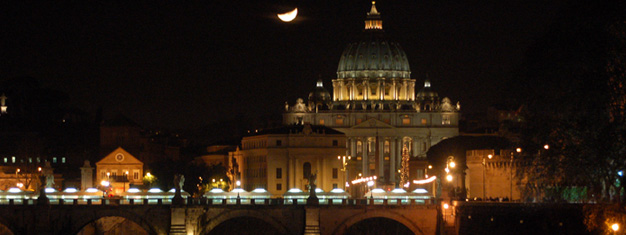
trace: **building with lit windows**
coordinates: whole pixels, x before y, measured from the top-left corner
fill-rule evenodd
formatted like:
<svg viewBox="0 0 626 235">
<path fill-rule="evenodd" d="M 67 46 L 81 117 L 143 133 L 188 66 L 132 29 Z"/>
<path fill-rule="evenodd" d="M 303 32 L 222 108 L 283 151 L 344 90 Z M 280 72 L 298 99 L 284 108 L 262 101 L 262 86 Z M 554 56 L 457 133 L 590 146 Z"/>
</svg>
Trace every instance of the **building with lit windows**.
<svg viewBox="0 0 626 235">
<path fill-rule="evenodd" d="M 347 45 L 340 58 L 336 78 L 332 79 L 332 93 L 326 90 L 322 80 L 318 81 L 314 91 L 310 93 L 306 102 L 302 99 L 297 99 L 295 104 L 286 103 L 283 118 L 283 124 L 306 124 L 321 125 L 332 128 L 346 135 L 346 151 L 341 155 L 348 155 L 352 157 L 348 164 L 349 179 L 354 179 L 360 174 L 364 176 L 377 176 L 378 187 L 385 185 L 392 187 L 398 184 L 403 170 L 402 165 L 403 154 L 412 161 L 425 161 L 426 151 L 441 140 L 458 135 L 458 124 L 460 113 L 460 103 L 454 103 L 448 98 L 440 98 L 427 78 L 423 83 L 423 87 L 416 92 L 416 79 L 411 78 L 411 72 L 406 54 L 398 43 L 387 39 L 384 34 L 381 16 L 373 3 L 365 21 L 365 28 L 358 40 Z M 425 169 L 408 169 L 411 178 L 418 179 L 425 175 Z M 428 164 L 417 164 L 423 166 Z"/>
<path fill-rule="evenodd" d="M 96 185 L 99 185 L 101 181 L 108 181 L 115 192 L 117 193 L 126 191 L 131 185 L 143 185 L 143 163 L 136 158 L 121 147 L 119 147 L 96 163 Z"/>
<path fill-rule="evenodd" d="M 316 174 L 316 187 L 328 192 L 334 188 L 344 188 L 345 177 L 342 171 L 342 162 L 337 157 L 346 153 L 346 139 L 344 134 L 324 126 L 305 124 L 307 125 L 290 125 L 282 127 L 258 131 L 242 139 L 241 148 L 229 153 L 231 161 L 230 167 L 236 169 L 231 177 L 231 182 L 240 181 L 243 189 L 247 191 L 251 191 L 257 188 L 264 188 L 274 196 L 279 197 L 292 188 L 298 188 L 304 191 L 308 190 L 309 181 L 311 174 Z"/>
</svg>

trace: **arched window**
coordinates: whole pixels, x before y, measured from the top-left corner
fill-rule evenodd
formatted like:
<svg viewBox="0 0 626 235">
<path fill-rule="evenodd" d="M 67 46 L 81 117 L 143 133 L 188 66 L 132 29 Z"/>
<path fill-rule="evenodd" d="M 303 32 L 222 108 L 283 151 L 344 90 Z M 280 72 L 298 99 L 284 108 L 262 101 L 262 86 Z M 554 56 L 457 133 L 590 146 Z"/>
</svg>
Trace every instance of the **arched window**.
<svg viewBox="0 0 626 235">
<path fill-rule="evenodd" d="M 311 174 L 311 164 L 309 162 L 305 162 L 303 165 L 303 178 L 305 179 L 309 179 L 309 178 Z"/>
</svg>

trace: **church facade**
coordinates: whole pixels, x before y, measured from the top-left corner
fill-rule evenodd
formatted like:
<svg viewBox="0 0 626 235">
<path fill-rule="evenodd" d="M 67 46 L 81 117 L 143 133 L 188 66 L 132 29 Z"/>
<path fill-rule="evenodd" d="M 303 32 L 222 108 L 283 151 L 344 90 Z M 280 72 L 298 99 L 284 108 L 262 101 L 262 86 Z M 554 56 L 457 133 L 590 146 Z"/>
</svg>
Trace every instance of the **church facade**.
<svg viewBox="0 0 626 235">
<path fill-rule="evenodd" d="M 381 16 L 374 3 L 366 18 L 364 31 L 356 41 L 348 44 L 340 58 L 336 78 L 332 80 L 332 93 L 326 90 L 322 80 L 318 81 L 314 91 L 310 93 L 307 100 L 297 99 L 295 104 L 284 103 L 283 125 L 306 124 L 321 125 L 332 128 L 346 135 L 346 155 L 351 157 L 347 165 L 348 181 L 361 177 L 377 176 L 377 185 L 398 186 L 402 178 L 418 179 L 425 177 L 425 168 L 409 169 L 408 165 L 401 162 L 416 161 L 426 161 L 426 151 L 441 140 L 458 135 L 458 124 L 460 116 L 460 103 L 454 103 L 448 98 L 441 98 L 431 87 L 430 81 L 426 78 L 421 89 L 416 92 L 417 80 L 412 78 L 406 54 L 399 44 L 386 38 L 383 30 Z M 428 164 L 417 164 L 424 167 Z"/>
</svg>

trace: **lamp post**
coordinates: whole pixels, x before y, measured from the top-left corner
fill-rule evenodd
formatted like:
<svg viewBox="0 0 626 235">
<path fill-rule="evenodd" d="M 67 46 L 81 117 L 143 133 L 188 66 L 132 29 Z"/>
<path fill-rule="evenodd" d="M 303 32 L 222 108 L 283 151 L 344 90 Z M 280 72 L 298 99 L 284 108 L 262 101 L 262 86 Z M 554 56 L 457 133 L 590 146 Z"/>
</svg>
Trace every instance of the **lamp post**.
<svg viewBox="0 0 626 235">
<path fill-rule="evenodd" d="M 486 160 L 483 155 L 482 161 L 483 171 L 483 200 L 485 200 L 486 196 L 486 186 L 485 182 L 486 174 Z M 489 154 L 488 157 L 488 159 L 492 159 L 493 155 L 491 154 Z"/>
<path fill-rule="evenodd" d="M 341 171 L 344 172 L 343 177 L 343 187 L 345 192 L 346 188 L 345 184 L 347 180 L 347 172 L 346 167 L 348 163 L 347 164 L 346 157 L 348 161 L 349 160 L 351 159 L 351 156 L 338 156 L 338 160 L 342 160 L 342 166 Z"/>
</svg>

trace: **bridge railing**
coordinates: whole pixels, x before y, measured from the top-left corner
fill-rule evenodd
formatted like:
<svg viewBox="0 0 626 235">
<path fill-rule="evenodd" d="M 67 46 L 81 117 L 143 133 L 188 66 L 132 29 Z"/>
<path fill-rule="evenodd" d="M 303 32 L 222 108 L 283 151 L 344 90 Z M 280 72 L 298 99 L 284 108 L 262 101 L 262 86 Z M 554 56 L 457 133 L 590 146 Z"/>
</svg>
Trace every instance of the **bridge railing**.
<svg viewBox="0 0 626 235">
<path fill-rule="evenodd" d="M 137 199 L 100 197 L 102 198 L 87 198 L 49 199 L 50 205 L 172 205 L 172 198 L 151 198 Z M 242 198 L 238 199 L 222 199 L 200 198 L 193 198 L 189 197 L 185 200 L 187 205 L 222 205 L 226 206 L 233 205 L 249 205 L 253 206 L 260 205 L 307 205 L 306 199 L 265 198 L 247 199 Z M 391 206 L 412 205 L 418 205 L 431 204 L 431 200 L 427 199 L 387 199 L 367 198 L 365 199 L 329 199 L 319 200 L 320 205 L 336 206 L 347 205 Z M 31 197 L 29 198 L 0 199 L 0 205 L 37 205 L 37 198 Z"/>
</svg>

